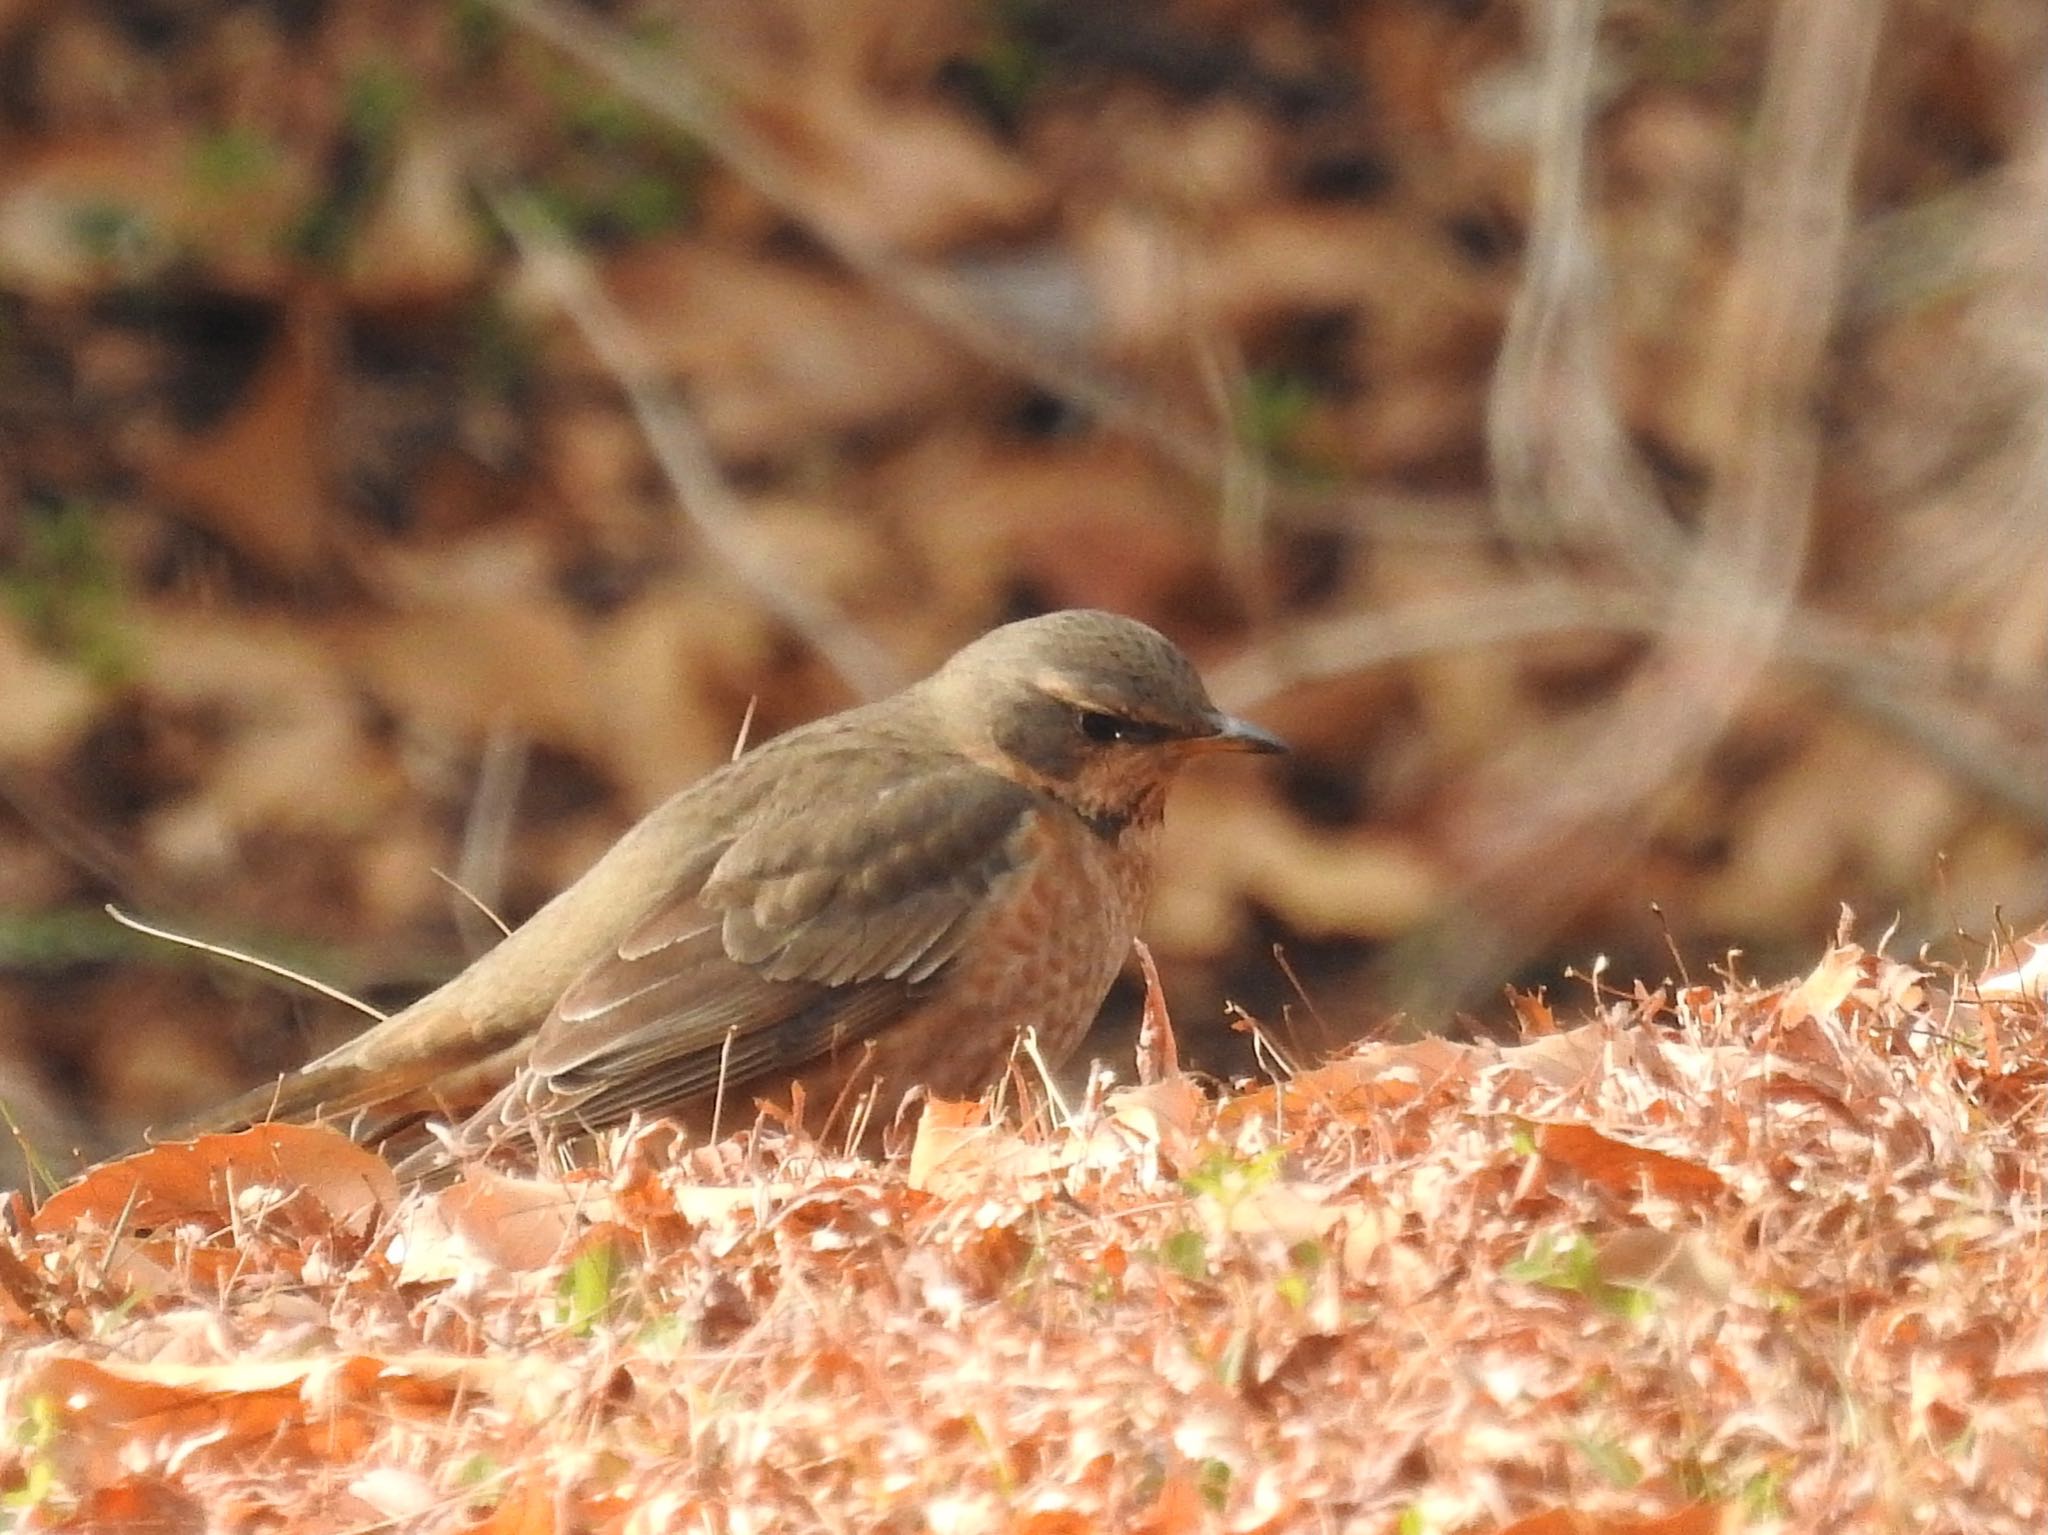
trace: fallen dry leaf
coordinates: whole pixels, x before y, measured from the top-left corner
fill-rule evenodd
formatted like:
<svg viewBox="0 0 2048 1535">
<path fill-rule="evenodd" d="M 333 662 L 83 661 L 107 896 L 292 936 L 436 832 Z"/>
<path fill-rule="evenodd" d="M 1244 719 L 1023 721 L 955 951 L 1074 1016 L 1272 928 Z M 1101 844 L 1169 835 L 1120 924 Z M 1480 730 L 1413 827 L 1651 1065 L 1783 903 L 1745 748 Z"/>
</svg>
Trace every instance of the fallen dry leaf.
<svg viewBox="0 0 2048 1535">
<path fill-rule="evenodd" d="M 553 1180 L 510 1176 L 483 1165 L 471 1165 L 456 1183 L 435 1192 L 411 1217 L 396 1244 L 400 1281 L 411 1283 L 479 1276 L 488 1268 L 531 1275 L 561 1259 L 589 1222 L 606 1216 L 610 1201 L 593 1185 L 574 1186 Z"/>
<path fill-rule="evenodd" d="M 1610 1514 L 1604 1515 L 1563 1507 L 1552 1508 L 1496 1528 L 1496 1535 L 1721 1535 L 1741 1529 L 1744 1522 L 1739 1508 L 1731 1504 L 1697 1503 L 1662 1516 L 1646 1518 Z"/>
<path fill-rule="evenodd" d="M 281 576 L 308 582 L 325 568 L 332 552 L 334 491 L 327 478 L 335 348 L 340 345 L 339 317 L 317 290 L 310 290 L 292 308 L 240 404 L 203 436 L 185 441 L 158 439 L 150 455 L 150 475 L 162 494 L 260 567 Z"/>
<path fill-rule="evenodd" d="M 2017 941 L 2016 948 L 2024 951 L 2024 956 L 2011 968 L 1980 978 L 1971 990 L 1972 997 L 1987 1000 L 2028 1000 L 2038 1004 L 2048 995 L 2048 937 L 2037 935 Z"/>
<path fill-rule="evenodd" d="M 1536 1147 L 1541 1156 L 1618 1195 L 1631 1199 L 1647 1193 L 1688 1202 L 1715 1199 L 1725 1192 L 1725 1182 L 1711 1169 L 1662 1152 L 1617 1141 L 1582 1123 L 1550 1122 L 1536 1125 Z"/>
<path fill-rule="evenodd" d="M 361 1235 L 397 1202 L 397 1182 L 387 1162 L 330 1128 L 274 1123 L 232 1134 L 206 1135 L 189 1142 L 168 1142 L 99 1166 L 50 1196 L 36 1212 L 35 1230 L 59 1233 L 87 1221 L 106 1229 L 148 1230 L 188 1223 L 224 1232 L 252 1213 L 305 1212 L 334 1227 Z"/>
</svg>

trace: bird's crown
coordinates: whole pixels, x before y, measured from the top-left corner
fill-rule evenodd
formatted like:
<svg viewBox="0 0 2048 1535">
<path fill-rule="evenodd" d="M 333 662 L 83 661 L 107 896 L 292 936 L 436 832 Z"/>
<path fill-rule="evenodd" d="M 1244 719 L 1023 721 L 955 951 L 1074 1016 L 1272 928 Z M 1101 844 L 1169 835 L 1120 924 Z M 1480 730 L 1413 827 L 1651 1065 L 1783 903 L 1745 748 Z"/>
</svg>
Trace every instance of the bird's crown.
<svg viewBox="0 0 2048 1535">
<path fill-rule="evenodd" d="M 1141 622 L 1098 610 L 1065 610 L 1000 626 L 963 648 L 924 684 L 955 744 L 977 756 L 992 753 L 1027 779 L 1048 784 L 1095 778 L 1106 793 L 1125 780 L 1146 784 L 1168 760 L 1199 749 L 1280 751 L 1278 739 L 1218 711 L 1191 662 L 1170 640 Z M 1101 763 L 1127 762 L 1104 779 Z"/>
<path fill-rule="evenodd" d="M 1174 644 L 1148 625 L 1108 612 L 1074 608 L 1002 625 L 961 649 L 942 672 L 986 691 L 994 703 L 1005 694 L 1031 693 L 1050 697 L 1080 711 L 1098 711 L 1161 733 L 1192 736 L 1208 732 L 1218 714 L 1192 664 Z"/>
</svg>

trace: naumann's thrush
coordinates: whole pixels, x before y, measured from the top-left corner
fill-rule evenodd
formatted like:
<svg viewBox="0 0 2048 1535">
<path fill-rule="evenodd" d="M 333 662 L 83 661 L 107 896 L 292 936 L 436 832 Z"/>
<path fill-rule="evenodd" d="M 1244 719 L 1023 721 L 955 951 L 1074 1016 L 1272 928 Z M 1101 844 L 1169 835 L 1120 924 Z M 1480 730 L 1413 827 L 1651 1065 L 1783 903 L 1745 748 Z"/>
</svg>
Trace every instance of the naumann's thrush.
<svg viewBox="0 0 2048 1535">
<path fill-rule="evenodd" d="M 1008 624 L 967 645 L 928 678 L 882 700 L 819 720 L 764 743 L 674 795 L 627 832 L 590 870 L 454 979 L 341 1047 L 223 1107 L 208 1123 L 226 1127 L 271 1118 L 333 1118 L 370 1140 L 425 1114 L 468 1116 L 457 1139 L 481 1146 L 508 1132 L 547 1139 L 619 1124 L 635 1114 L 671 1115 L 702 1132 L 721 1100 L 726 1125 L 741 1121 L 760 1097 L 788 1099 L 794 1082 L 813 1120 L 871 1090 L 882 1121 L 914 1086 L 948 1098 L 980 1093 L 1004 1071 L 1019 1032 L 1029 1026 L 1049 1063 L 1068 1057 L 1087 1030 L 1129 950 L 1151 886 L 1165 795 L 1178 767 L 1199 752 L 1284 750 L 1275 736 L 1218 712 L 1186 656 L 1149 626 L 1108 613 L 1075 609 Z"/>
</svg>

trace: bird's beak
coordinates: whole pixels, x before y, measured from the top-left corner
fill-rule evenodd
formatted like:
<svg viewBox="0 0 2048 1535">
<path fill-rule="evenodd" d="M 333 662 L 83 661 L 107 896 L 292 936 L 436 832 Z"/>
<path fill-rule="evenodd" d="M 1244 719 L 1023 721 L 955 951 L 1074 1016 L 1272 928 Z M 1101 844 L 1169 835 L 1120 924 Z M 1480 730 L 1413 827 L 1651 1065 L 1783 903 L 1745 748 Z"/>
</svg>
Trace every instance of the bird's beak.
<svg viewBox="0 0 2048 1535">
<path fill-rule="evenodd" d="M 1284 740 L 1264 729 L 1241 719 L 1219 714 L 1214 719 L 1212 733 L 1192 739 L 1188 744 L 1197 752 L 1243 752 L 1261 754 L 1285 754 L 1291 749 Z"/>
</svg>

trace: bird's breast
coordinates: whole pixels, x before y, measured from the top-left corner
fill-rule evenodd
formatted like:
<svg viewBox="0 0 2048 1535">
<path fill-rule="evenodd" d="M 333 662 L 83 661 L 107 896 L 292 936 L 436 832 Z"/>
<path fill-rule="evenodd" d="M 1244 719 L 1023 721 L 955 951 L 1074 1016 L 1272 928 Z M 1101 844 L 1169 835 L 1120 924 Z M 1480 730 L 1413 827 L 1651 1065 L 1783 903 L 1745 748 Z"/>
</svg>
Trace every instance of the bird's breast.
<svg viewBox="0 0 2048 1535">
<path fill-rule="evenodd" d="M 1027 1027 L 1035 1031 L 1041 1052 L 1054 1065 L 1073 1054 L 1127 957 L 1150 892 L 1159 823 L 1133 824 L 1115 841 L 1104 841 L 1074 818 L 1047 813 L 1036 818 L 1026 834 L 1033 845 L 961 953 L 943 988 L 957 1046 L 958 1070 L 928 1069 L 927 1083 L 942 1096 L 973 1093 L 999 1072 L 1017 1034 Z"/>
<path fill-rule="evenodd" d="M 848 1087 L 874 1088 L 886 1116 L 913 1085 L 940 1099 L 974 1098 L 1006 1074 L 1019 1036 L 1030 1029 L 1045 1060 L 1056 1067 L 1076 1051 L 1127 956 L 1151 889 L 1159 822 L 1134 823 L 1117 839 L 1105 841 L 1066 808 L 1048 805 L 1026 819 L 1011 870 L 988 890 L 979 918 L 950 963 L 919 986 L 915 1004 L 902 1019 L 803 1076 L 807 1101 L 834 1104 Z"/>
</svg>

